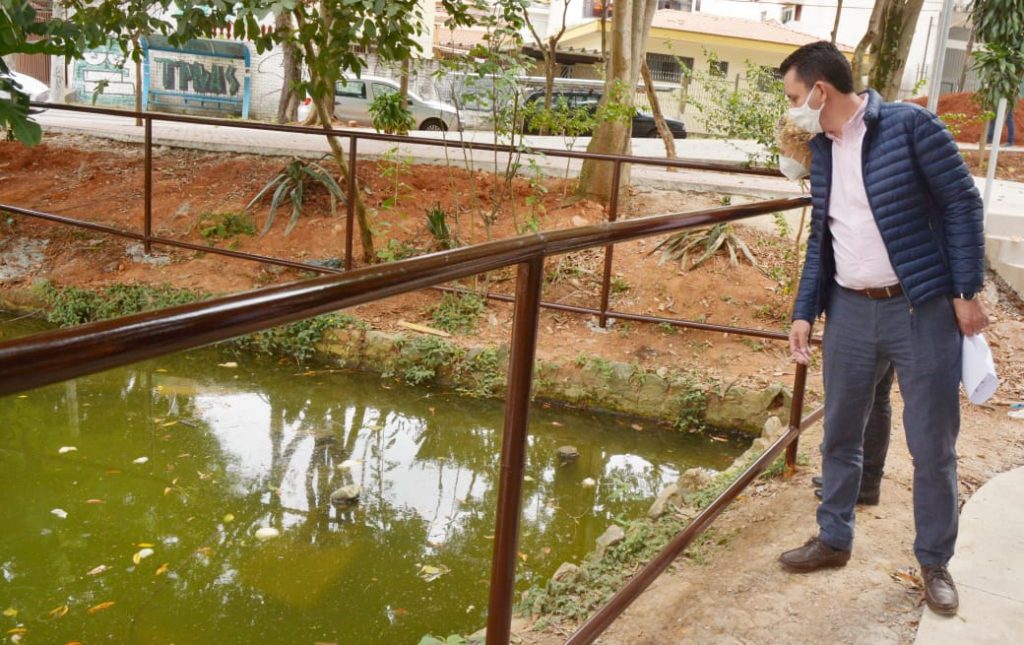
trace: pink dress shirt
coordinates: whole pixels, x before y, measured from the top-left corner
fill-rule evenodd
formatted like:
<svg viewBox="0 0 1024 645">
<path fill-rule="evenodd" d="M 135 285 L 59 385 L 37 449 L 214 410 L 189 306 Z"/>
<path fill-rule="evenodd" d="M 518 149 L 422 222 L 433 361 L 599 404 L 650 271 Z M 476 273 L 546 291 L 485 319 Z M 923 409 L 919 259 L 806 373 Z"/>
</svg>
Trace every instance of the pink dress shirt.
<svg viewBox="0 0 1024 645">
<path fill-rule="evenodd" d="M 868 101 L 865 95 L 859 108 L 844 126 L 839 137 L 828 136 L 832 141 L 833 162 L 830 199 L 828 215 L 836 264 L 836 280 L 841 286 L 852 289 L 875 288 L 896 285 L 898 281 L 867 198 L 862 171 L 862 147 L 866 129 L 864 115 Z"/>
</svg>

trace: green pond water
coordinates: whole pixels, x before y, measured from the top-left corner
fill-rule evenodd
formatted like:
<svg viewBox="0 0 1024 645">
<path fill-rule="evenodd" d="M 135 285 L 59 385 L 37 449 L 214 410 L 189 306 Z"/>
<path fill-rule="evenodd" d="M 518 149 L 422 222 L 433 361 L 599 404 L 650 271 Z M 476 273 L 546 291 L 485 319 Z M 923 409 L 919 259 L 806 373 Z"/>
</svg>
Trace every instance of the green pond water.
<svg viewBox="0 0 1024 645">
<path fill-rule="evenodd" d="M 371 375 L 332 373 L 305 375 L 295 366 L 246 358 L 218 349 L 206 348 L 0 399 L 0 612 L 2 631 L 22 628 L 21 643 L 416 643 L 423 634 L 468 633 L 484 626 L 496 504 L 502 416 L 501 402 L 474 400 L 435 390 L 406 387 Z M 738 444 L 706 441 L 649 426 L 635 430 L 630 419 L 535 406 L 532 412 L 517 589 L 546 581 L 563 561 L 578 562 L 615 518 L 640 518 L 659 489 L 696 464 L 722 469 L 744 448 Z M 348 483 L 362 486 L 361 503 L 346 510 L 331 506 L 330 493 Z M 4 339 L 43 329 L 38 322 L 22 321 L 0 325 Z M 579 461 L 560 466 L 555 450 L 566 443 L 579 448 Z M 271 527 L 281 534 L 264 542 L 255 538 L 256 530 Z"/>
</svg>

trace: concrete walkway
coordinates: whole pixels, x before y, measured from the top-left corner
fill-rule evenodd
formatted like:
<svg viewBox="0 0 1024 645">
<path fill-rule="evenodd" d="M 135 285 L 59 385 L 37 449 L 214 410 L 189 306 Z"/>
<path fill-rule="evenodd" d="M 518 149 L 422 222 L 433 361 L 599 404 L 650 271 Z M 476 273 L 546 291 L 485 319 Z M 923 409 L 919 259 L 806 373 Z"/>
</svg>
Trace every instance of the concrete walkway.
<svg viewBox="0 0 1024 645">
<path fill-rule="evenodd" d="M 923 613 L 915 643 L 919 645 L 1004 645 L 1024 641 L 1024 502 L 1021 495 L 1024 490 L 1024 466 L 997 476 L 984 485 L 968 500 L 961 513 L 957 552 L 948 566 L 959 590 L 960 608 L 956 617 L 941 617 L 926 609 Z"/>
</svg>

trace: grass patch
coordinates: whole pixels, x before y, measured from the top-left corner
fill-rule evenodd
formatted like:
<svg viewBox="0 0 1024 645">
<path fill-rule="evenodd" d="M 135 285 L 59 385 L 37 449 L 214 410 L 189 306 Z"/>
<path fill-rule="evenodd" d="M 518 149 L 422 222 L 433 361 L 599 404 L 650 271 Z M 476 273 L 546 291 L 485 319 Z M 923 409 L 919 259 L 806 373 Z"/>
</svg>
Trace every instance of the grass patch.
<svg viewBox="0 0 1024 645">
<path fill-rule="evenodd" d="M 475 332 L 486 309 L 486 304 L 483 297 L 475 293 L 453 293 L 447 292 L 442 295 L 440 302 L 430 310 L 430 314 L 436 327 L 450 333 L 469 334 Z"/>
<path fill-rule="evenodd" d="M 256 226 L 254 220 L 247 212 L 205 213 L 201 214 L 199 220 L 199 234 L 206 241 L 211 244 L 217 241 L 242 235 L 254 236 L 256 232 Z"/>
</svg>

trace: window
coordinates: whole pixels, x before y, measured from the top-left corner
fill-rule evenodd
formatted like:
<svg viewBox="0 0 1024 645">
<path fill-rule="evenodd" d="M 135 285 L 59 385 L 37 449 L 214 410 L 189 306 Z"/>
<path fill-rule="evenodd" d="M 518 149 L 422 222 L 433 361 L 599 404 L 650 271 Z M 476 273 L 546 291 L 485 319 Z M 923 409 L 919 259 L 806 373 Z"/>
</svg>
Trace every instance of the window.
<svg viewBox="0 0 1024 645">
<path fill-rule="evenodd" d="M 651 74 L 652 80 L 664 82 L 678 82 L 682 79 L 684 67 L 688 75 L 693 68 L 693 59 L 688 57 L 678 57 L 670 55 L 653 53 L 647 53 L 647 63 Z"/>
<path fill-rule="evenodd" d="M 386 96 L 398 92 L 398 89 L 393 86 L 387 84 L 379 83 L 373 83 L 373 93 L 374 97 L 381 96 Z"/>
<path fill-rule="evenodd" d="M 782 9 L 780 19 L 781 23 L 785 24 L 794 20 L 796 11 L 794 5 L 785 5 Z"/>
<path fill-rule="evenodd" d="M 340 80 L 336 85 L 335 95 L 350 98 L 366 98 L 366 90 L 365 83 L 361 81 L 350 80 L 346 82 Z"/>
<path fill-rule="evenodd" d="M 725 61 L 709 61 L 709 74 L 714 77 L 725 78 L 728 74 L 729 63 Z"/>
</svg>

